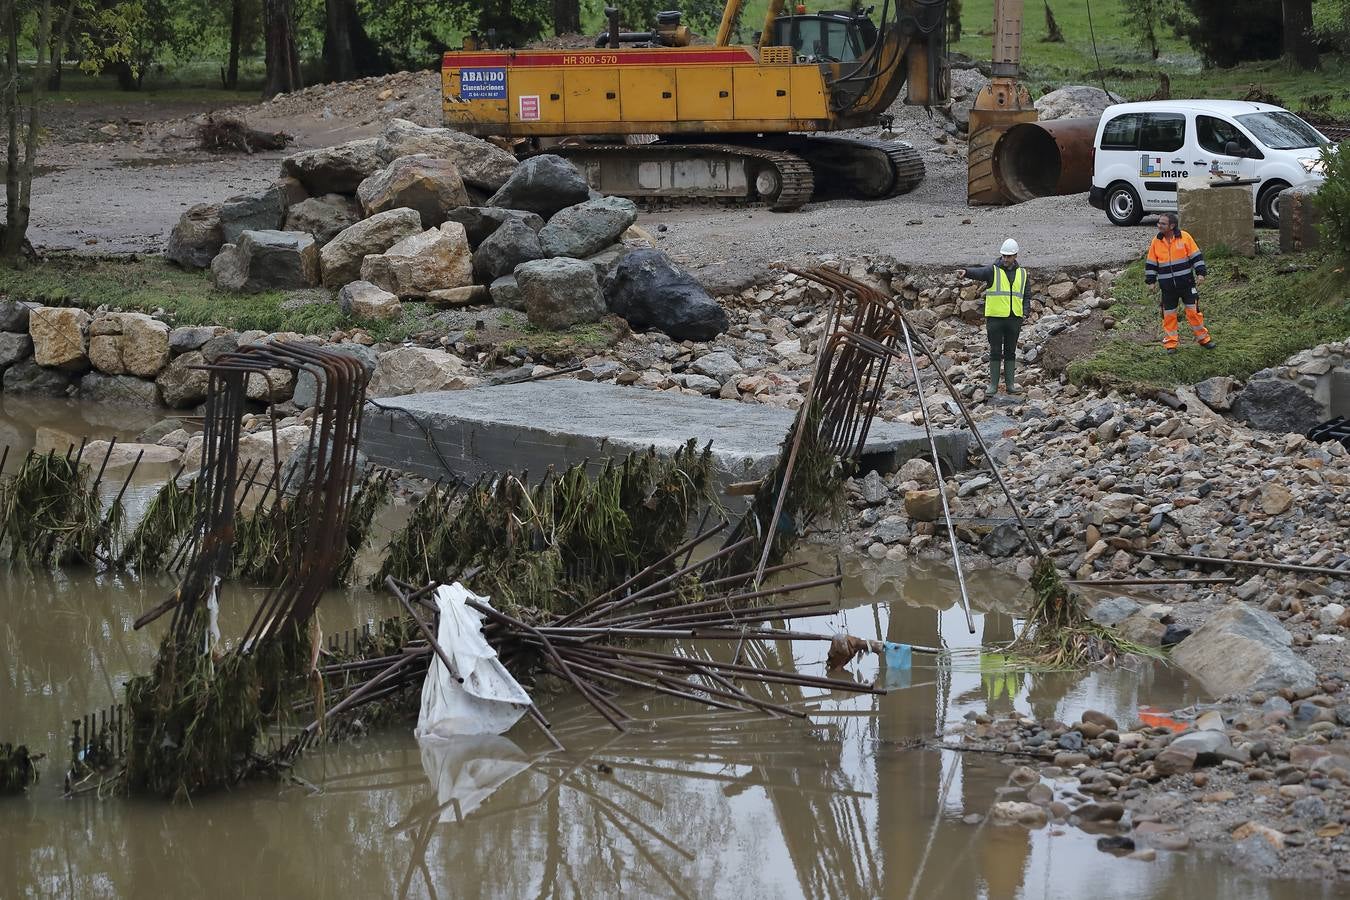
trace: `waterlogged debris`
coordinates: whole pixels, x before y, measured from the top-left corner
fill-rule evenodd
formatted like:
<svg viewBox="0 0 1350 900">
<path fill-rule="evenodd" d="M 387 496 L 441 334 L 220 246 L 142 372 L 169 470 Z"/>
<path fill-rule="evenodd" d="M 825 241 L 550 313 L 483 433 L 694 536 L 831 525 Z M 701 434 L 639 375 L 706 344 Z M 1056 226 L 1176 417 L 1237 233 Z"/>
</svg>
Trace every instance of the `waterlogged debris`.
<svg viewBox="0 0 1350 900">
<path fill-rule="evenodd" d="M 39 777 L 35 762 L 43 757 L 39 755 L 31 755 L 26 745 L 14 745 L 7 742 L 0 744 L 0 796 L 19 794 L 24 792 L 28 786 L 37 782 Z"/>
</svg>

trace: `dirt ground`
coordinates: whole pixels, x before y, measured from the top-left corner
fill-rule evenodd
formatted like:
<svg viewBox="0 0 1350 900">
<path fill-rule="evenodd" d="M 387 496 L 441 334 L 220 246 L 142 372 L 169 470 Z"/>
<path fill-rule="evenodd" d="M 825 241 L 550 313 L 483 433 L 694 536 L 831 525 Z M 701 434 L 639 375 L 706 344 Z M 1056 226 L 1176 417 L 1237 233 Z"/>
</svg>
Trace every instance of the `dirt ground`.
<svg viewBox="0 0 1350 900">
<path fill-rule="evenodd" d="M 34 188 L 31 239 L 40 250 L 117 254 L 159 252 L 180 214 L 193 204 L 260 189 L 276 175 L 283 152 L 246 155 L 216 155 L 195 149 L 195 126 L 208 111 L 243 116 L 251 127 L 292 134 L 298 150 L 375 135 L 389 119 L 401 116 L 427 126 L 440 124 L 439 81 L 435 72 L 413 72 L 337 85 L 320 85 L 268 102 L 221 111 L 184 101 L 155 105 L 111 95 L 107 100 L 53 105 L 48 127 L 53 139 L 44 147 Z M 913 193 L 877 203 L 841 200 L 812 204 L 795 213 L 772 213 L 765 209 L 711 205 L 684 205 L 646 211 L 640 221 L 671 256 L 705 279 L 717 280 L 719 269 L 758 270 L 774 260 L 801 260 L 839 254 L 888 255 L 911 265 L 953 267 L 990 260 L 1005 237 L 1016 236 L 1028 267 L 1052 267 L 1117 264 L 1140 254 L 1148 239 L 1149 227 L 1116 229 L 1080 195 L 1050 198 L 1010 208 L 966 207 L 964 143 L 943 133 L 942 115 L 897 104 L 895 131 L 912 142 L 924 155 L 928 176 Z"/>
</svg>

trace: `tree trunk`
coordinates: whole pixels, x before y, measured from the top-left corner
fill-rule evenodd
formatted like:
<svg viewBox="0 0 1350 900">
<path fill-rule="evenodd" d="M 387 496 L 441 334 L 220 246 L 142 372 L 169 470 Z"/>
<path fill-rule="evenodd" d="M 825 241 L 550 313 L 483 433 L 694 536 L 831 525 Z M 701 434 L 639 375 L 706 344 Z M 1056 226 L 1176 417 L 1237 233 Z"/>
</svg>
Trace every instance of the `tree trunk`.
<svg viewBox="0 0 1350 900">
<path fill-rule="evenodd" d="M 295 41 L 293 7 L 292 0 L 263 0 L 266 75 L 262 95 L 263 99 L 269 99 L 279 94 L 296 90 L 300 87 L 299 64 Z"/>
<path fill-rule="evenodd" d="M 323 53 L 325 76 L 329 81 L 343 81 L 355 78 L 386 73 L 392 69 L 380 48 L 367 34 L 358 9 L 354 0 L 326 0 L 326 23 Z"/>
<path fill-rule="evenodd" d="M 240 48 L 243 28 L 243 0 L 232 0 L 229 54 L 224 86 L 228 90 L 235 90 L 238 86 L 238 79 Z"/>
<path fill-rule="evenodd" d="M 950 41 L 954 43 L 958 42 L 962 39 L 961 4 L 960 0 L 949 0 L 947 8 L 948 23 L 950 31 Z"/>
<path fill-rule="evenodd" d="M 5 226 L 0 239 L 0 260 L 11 264 L 17 260 L 26 229 L 19 221 L 20 187 L 19 154 L 19 120 L 21 113 L 18 101 L 18 24 L 15 0 L 0 0 L 0 31 L 5 37 L 5 62 L 4 105 L 7 133 L 7 149 L 5 174 L 6 208 Z"/>
<path fill-rule="evenodd" d="M 553 26 L 555 35 L 580 33 L 581 29 L 580 12 L 580 0 L 552 0 Z"/>
<path fill-rule="evenodd" d="M 1319 68 L 1319 59 L 1313 32 L 1312 13 L 1312 0 L 1282 0 L 1283 47 L 1286 59 L 1300 70 L 1310 71 Z"/>
</svg>

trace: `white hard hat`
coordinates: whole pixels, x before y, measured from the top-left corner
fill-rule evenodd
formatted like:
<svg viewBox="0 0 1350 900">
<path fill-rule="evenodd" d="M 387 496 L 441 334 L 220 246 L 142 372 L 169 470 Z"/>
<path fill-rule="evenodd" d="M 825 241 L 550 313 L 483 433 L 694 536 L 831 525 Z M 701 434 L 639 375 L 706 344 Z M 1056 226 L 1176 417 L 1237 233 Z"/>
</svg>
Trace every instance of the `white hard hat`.
<svg viewBox="0 0 1350 900">
<path fill-rule="evenodd" d="M 1002 255 L 1016 255 L 1019 251 L 1019 247 L 1017 243 L 1014 239 L 1008 238 L 1002 245 L 1000 251 Z"/>
</svg>

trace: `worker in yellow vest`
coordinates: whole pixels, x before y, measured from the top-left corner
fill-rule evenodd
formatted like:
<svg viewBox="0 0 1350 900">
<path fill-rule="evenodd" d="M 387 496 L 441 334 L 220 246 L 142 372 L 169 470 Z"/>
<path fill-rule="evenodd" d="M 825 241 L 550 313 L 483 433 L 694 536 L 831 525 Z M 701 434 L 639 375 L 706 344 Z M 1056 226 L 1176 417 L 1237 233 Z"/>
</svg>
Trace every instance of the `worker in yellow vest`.
<svg viewBox="0 0 1350 900">
<path fill-rule="evenodd" d="M 1000 372 L 1006 394 L 1020 394 L 1021 390 L 1014 381 L 1016 347 L 1026 307 L 1029 302 L 1029 274 L 1018 262 L 1019 245 L 1010 237 L 1001 246 L 999 259 L 992 265 L 958 270 L 958 276 L 985 282 L 988 287 L 985 293 L 985 318 L 989 349 L 989 382 L 987 393 L 992 396 L 998 392 Z"/>
</svg>

